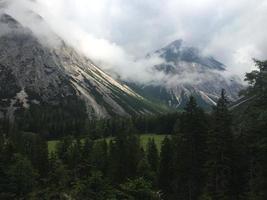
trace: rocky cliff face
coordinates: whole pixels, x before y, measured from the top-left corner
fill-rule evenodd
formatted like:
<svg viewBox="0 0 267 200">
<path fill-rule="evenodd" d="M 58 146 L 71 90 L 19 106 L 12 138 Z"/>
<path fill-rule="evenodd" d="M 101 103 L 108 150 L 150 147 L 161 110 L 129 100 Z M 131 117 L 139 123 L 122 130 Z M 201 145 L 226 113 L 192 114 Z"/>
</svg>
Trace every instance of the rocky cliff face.
<svg viewBox="0 0 267 200">
<path fill-rule="evenodd" d="M 153 107 L 150 103 L 127 86 L 115 80 L 101 70 L 91 61 L 76 51 L 55 35 L 54 36 L 57 40 L 57 45 L 53 47 L 40 40 L 34 34 L 31 30 L 25 27 L 13 18 L 5 13 L 0 16 L 0 80 L 0 107 L 1 115 L 9 115 L 11 118 L 17 110 L 28 109 L 33 105 L 59 105 L 65 100 L 68 104 L 68 99 L 75 99 L 85 105 L 88 116 L 97 118 L 108 117 L 112 115 L 128 116 L 133 114 L 152 113 L 155 111 Z"/>
</svg>

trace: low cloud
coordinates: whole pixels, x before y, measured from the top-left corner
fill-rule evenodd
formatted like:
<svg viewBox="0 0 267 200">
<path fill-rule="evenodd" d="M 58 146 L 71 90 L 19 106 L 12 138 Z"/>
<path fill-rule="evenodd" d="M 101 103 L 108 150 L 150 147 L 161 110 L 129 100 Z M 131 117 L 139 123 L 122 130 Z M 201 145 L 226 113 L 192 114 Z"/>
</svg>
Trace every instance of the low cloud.
<svg viewBox="0 0 267 200">
<path fill-rule="evenodd" d="M 160 72 L 156 73 L 152 70 L 153 66 L 163 62 L 158 56 L 152 56 L 149 58 L 136 59 L 133 55 L 128 53 L 124 48 L 103 38 L 99 38 L 87 32 L 81 27 L 72 21 L 61 18 L 50 13 L 42 7 L 38 3 L 25 0 L 18 1 L 12 0 L 5 9 L 5 12 L 13 17 L 20 23 L 31 30 L 39 39 L 42 43 L 51 47 L 57 47 L 62 44 L 59 38 L 61 38 L 78 51 L 86 56 L 103 69 L 119 79 L 142 83 L 156 82 L 161 80 L 164 74 Z M 1 30 L 0 33 L 5 34 L 9 31 L 6 28 L 5 31 Z M 7 25 L 3 24 L 1 25 L 5 26 Z"/>
<path fill-rule="evenodd" d="M 267 3 L 263 0 L 254 1 L 248 0 L 239 0 L 235 1 L 229 0 L 188 0 L 184 1 L 176 0 L 148 0 L 144 1 L 134 0 L 104 0 L 100 1 L 88 0 L 37 0 L 33 1 L 21 0 L 9 0 L 9 12 L 22 23 L 30 28 L 45 41 L 51 41 L 52 45 L 58 40 L 47 40 L 53 38 L 49 33 L 51 29 L 62 38 L 78 50 L 87 56 L 104 69 L 124 80 L 143 82 L 155 82 L 165 80 L 166 76 L 162 73 L 155 73 L 150 66 L 163 62 L 158 56 L 147 59 L 143 58 L 148 52 L 152 52 L 179 38 L 184 39 L 188 45 L 199 47 L 206 55 L 212 55 L 227 66 L 228 74 L 235 74 L 243 77 L 246 72 L 252 69 L 252 57 L 263 59 L 267 54 L 267 34 L 264 27 L 267 20 Z M 41 23 L 35 23 L 27 13 L 29 9 L 43 17 L 48 26 Z M 193 80 L 195 75 L 193 74 L 185 78 Z"/>
</svg>

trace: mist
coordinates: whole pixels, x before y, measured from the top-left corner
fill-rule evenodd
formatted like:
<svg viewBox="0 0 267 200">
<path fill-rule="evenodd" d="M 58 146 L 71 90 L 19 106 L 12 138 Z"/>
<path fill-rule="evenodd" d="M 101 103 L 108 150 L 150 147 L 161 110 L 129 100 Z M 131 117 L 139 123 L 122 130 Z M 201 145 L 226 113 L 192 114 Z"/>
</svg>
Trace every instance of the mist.
<svg viewBox="0 0 267 200">
<path fill-rule="evenodd" d="M 51 30 L 72 46 L 92 60 L 100 67 L 120 79 L 130 81 L 136 81 L 142 83 L 155 83 L 169 79 L 161 72 L 155 72 L 152 67 L 163 62 L 161 58 L 154 56 L 146 58 L 147 54 L 163 47 L 176 39 L 183 39 L 188 45 L 197 47 L 207 55 L 211 55 L 227 66 L 227 75 L 237 75 L 243 79 L 245 73 L 253 69 L 252 58 L 264 59 L 267 54 L 267 31 L 264 27 L 267 20 L 267 3 L 263 0 L 258 0 L 257 3 L 247 0 L 232 1 L 228 0 L 189 0 L 185 1 L 173 0 L 146 0 L 145 2 L 136 0 L 104 0 L 100 1 L 86 0 L 37 0 L 33 1 L 25 0 L 9 0 L 7 12 L 38 35 L 44 43 L 48 41 L 49 45 L 56 45 L 58 40 L 50 34 Z M 30 9 L 42 17 L 45 23 L 36 22 L 29 13 Z M 195 77 L 194 73 L 187 77 Z"/>
</svg>

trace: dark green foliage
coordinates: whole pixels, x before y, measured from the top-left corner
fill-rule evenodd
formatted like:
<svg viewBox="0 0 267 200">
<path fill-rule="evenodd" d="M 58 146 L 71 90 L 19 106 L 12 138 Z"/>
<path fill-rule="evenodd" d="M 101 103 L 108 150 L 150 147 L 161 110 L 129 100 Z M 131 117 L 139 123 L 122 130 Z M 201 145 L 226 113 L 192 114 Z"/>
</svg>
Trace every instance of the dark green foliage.
<svg viewBox="0 0 267 200">
<path fill-rule="evenodd" d="M 140 178 L 133 180 L 129 180 L 125 183 L 120 185 L 121 190 L 126 194 L 127 194 L 127 198 L 125 199 L 134 200 L 160 200 L 160 197 L 159 192 L 157 192 L 153 191 L 153 189 L 151 183 L 142 178 Z"/>
<path fill-rule="evenodd" d="M 267 81 L 267 60 L 263 61 L 258 60 L 254 59 L 255 65 L 257 66 L 258 70 L 255 70 L 249 73 L 246 73 L 246 77 L 245 79 L 249 84 L 249 86 L 243 93 L 249 96 L 254 95 L 255 95 L 266 98 L 267 94 L 267 87 L 266 89 Z"/>
<path fill-rule="evenodd" d="M 148 163 L 149 165 L 151 170 L 155 173 L 159 172 L 158 171 L 159 163 L 159 153 L 155 143 L 154 139 L 149 139 L 147 146 L 147 157 Z"/>
<path fill-rule="evenodd" d="M 87 200 L 99 200 L 116 199 L 116 191 L 110 184 L 103 176 L 100 172 L 94 172 L 88 179 L 84 179 L 76 181 L 73 186 L 73 188 L 70 195 L 71 196 L 75 197 L 76 199 Z"/>
<path fill-rule="evenodd" d="M 134 135 L 129 134 L 131 135 L 122 134 L 110 142 L 110 156 L 109 160 L 110 166 L 109 175 L 112 181 L 116 183 L 120 183 L 127 179 L 128 178 L 134 177 L 137 175 L 138 165 L 139 162 L 142 157 L 142 154 L 140 146 L 140 142 L 138 137 Z"/>
<path fill-rule="evenodd" d="M 173 133 L 173 129 L 176 122 L 180 115 L 180 113 L 172 113 L 168 114 L 162 114 L 154 116 L 146 116 L 144 117 L 140 116 L 133 119 L 133 123 L 137 130 L 142 133 L 148 133 L 167 134 L 171 134 Z"/>
<path fill-rule="evenodd" d="M 71 134 L 74 135 L 79 135 L 84 133 L 85 119 L 87 118 L 86 109 L 84 102 L 76 97 L 69 96 L 64 98 L 60 100 L 60 105 L 51 105 L 44 103 L 39 104 L 41 105 L 34 105 L 36 104 L 31 105 L 29 109 L 17 111 L 18 113 L 16 119 L 18 126 L 20 130 L 34 132 L 38 132 L 42 134 L 48 138 L 55 138 L 60 137 Z"/>
<path fill-rule="evenodd" d="M 173 193 L 172 187 L 174 175 L 173 162 L 173 158 L 174 160 L 173 154 L 174 150 L 172 142 L 167 136 L 162 143 L 162 147 L 160 157 L 159 173 L 158 178 L 158 185 L 162 192 L 164 196 L 164 199 L 168 199 Z"/>
<path fill-rule="evenodd" d="M 198 107 L 194 98 L 190 96 L 190 99 L 185 108 L 185 111 L 182 116 L 178 122 L 178 127 L 176 131 L 177 133 L 174 140 L 176 141 L 175 152 L 175 161 L 174 165 L 175 169 L 175 180 L 173 184 L 174 186 L 175 197 L 178 199 L 189 199 L 187 200 L 197 199 L 202 191 L 205 178 L 203 171 L 206 155 L 206 145 L 207 127 L 207 123 L 206 117 L 202 109 Z"/>
<path fill-rule="evenodd" d="M 206 196 L 212 199 L 233 199 L 233 157 L 234 153 L 233 144 L 233 134 L 231 128 L 231 117 L 227 107 L 228 102 L 225 95 L 225 91 L 223 89 L 222 92 L 221 97 L 218 101 L 217 105 L 214 109 L 212 116 L 212 127 L 208 136 L 207 142 L 208 146 L 208 157 L 206 163 L 207 182 L 206 183 Z"/>
<path fill-rule="evenodd" d="M 107 140 L 102 140 L 95 142 L 91 153 L 91 163 L 93 170 L 97 171 L 97 170 L 101 172 L 106 175 L 107 174 L 108 156 L 108 145 L 106 141 Z"/>
<path fill-rule="evenodd" d="M 56 152 L 60 160 L 61 159 L 63 162 L 67 162 L 68 156 L 68 150 L 71 145 L 72 147 L 73 141 L 73 137 L 69 136 L 61 139 L 59 143 L 57 143 L 56 150 Z"/>
<path fill-rule="evenodd" d="M 242 143 L 240 143 L 241 147 L 246 151 L 241 155 L 243 158 L 243 171 L 246 171 L 246 188 L 242 189 L 248 193 L 248 198 L 251 199 L 262 200 L 267 198 L 267 130 L 267 65 L 267 61 L 263 61 L 255 60 L 255 63 L 258 68 L 259 69 L 246 74 L 246 79 L 249 83 L 249 87 L 241 94 L 244 94 L 246 99 L 250 99 L 242 105 L 236 109 L 236 114 L 234 113 L 237 119 L 239 128 L 238 133 L 240 136 Z"/>
<path fill-rule="evenodd" d="M 73 124 L 71 118 L 49 118 L 48 122 L 55 121 L 49 125 L 40 126 L 40 122 L 47 119 L 47 115 L 39 110 L 33 116 L 41 116 L 36 121 L 30 116 L 31 123 L 25 124 L 26 130 L 41 127 L 40 134 L 21 131 L 21 126 L 11 123 L 6 119 L 0 121 L 0 199 L 40 199 L 49 200 L 53 199 L 102 200 L 110 199 L 115 200 L 218 200 L 267 200 L 267 135 L 266 66 L 267 62 L 255 61 L 260 70 L 249 73 L 246 77 L 250 84 L 249 88 L 243 92 L 244 98 L 240 105 L 228 111 L 228 102 L 224 90 L 212 113 L 204 113 L 196 103 L 195 99 L 191 97 L 183 112 L 166 115 L 139 117 L 129 119 L 117 118 L 94 121 L 86 121 L 84 127 L 82 121 Z M 64 134 L 73 132 L 73 136 L 68 136 L 61 138 L 56 147 L 56 151 L 48 155 L 47 144 L 43 137 L 46 130 L 63 130 Z M 165 138 L 161 146 L 160 153 L 155 144 L 155 140 L 150 139 L 144 151 L 140 143 L 138 133 L 166 133 L 174 134 Z M 88 133 L 87 137 L 79 138 L 82 129 Z M 97 139 L 113 135 L 111 139 Z M 73 125 L 68 126 L 65 121 Z M 54 112 L 62 112 L 58 110 Z"/>
<path fill-rule="evenodd" d="M 154 182 L 154 186 L 156 182 L 156 179 L 155 181 L 156 176 L 155 172 L 152 171 L 149 164 L 147 159 L 145 158 L 145 154 L 139 162 L 137 168 L 137 176 L 140 177 L 144 178 L 147 182 L 148 181 Z"/>
<path fill-rule="evenodd" d="M 13 141 L 16 148 L 20 153 L 24 155 L 30 160 L 32 164 L 38 171 L 41 176 L 45 176 L 47 172 L 48 164 L 48 149 L 46 140 L 45 140 L 38 134 L 23 132 L 16 132 L 11 135 L 12 141 Z"/>
<path fill-rule="evenodd" d="M 5 169 L 4 175 L 5 179 L 5 183 L 0 183 L 2 187 L 1 186 L 0 193 L 0 199 L 4 199 L 25 198 L 28 194 L 28 193 L 32 191 L 35 185 L 36 181 L 37 174 L 31 164 L 29 160 L 23 156 L 19 154 L 15 154 L 10 164 L 11 165 L 7 165 L 7 169 Z"/>
</svg>

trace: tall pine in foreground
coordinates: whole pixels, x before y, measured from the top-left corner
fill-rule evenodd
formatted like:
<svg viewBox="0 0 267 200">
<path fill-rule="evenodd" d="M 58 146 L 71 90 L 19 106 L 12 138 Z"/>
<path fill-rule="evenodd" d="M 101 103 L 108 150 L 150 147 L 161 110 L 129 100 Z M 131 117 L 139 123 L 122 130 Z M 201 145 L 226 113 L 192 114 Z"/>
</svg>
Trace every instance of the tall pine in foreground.
<svg viewBox="0 0 267 200">
<path fill-rule="evenodd" d="M 214 109 L 212 115 L 212 125 L 211 130 L 208 136 L 207 143 L 208 146 L 207 151 L 208 158 L 206 164 L 206 172 L 207 178 L 205 191 L 201 199 L 224 200 L 229 200 L 233 199 L 232 188 L 233 190 L 233 182 L 232 177 L 233 167 L 232 169 L 233 161 L 233 134 L 231 128 L 232 121 L 231 116 L 229 112 L 227 107 L 228 103 L 225 92 L 226 91 L 222 90 L 220 99 L 218 100 L 217 105 Z"/>
<path fill-rule="evenodd" d="M 243 95 L 244 95 L 247 101 L 246 103 L 247 107 L 243 113 L 241 113 L 242 119 L 240 123 L 242 128 L 241 133 L 246 139 L 245 146 L 248 152 L 246 156 L 248 164 L 248 196 L 250 200 L 267 200 L 267 60 L 263 61 L 258 60 L 254 60 L 255 64 L 258 69 L 246 74 L 245 80 L 249 82 L 249 87 L 243 91 Z"/>
<path fill-rule="evenodd" d="M 207 134 L 207 122 L 206 117 L 202 109 L 198 107 L 195 99 L 191 95 L 190 99 L 185 108 L 185 111 L 182 116 L 178 122 L 179 124 L 177 132 L 175 141 L 176 146 L 175 175 L 175 199 L 193 200 L 197 199 L 200 195 L 204 182 L 204 175 L 203 170 L 205 159 L 205 155 L 206 143 L 205 138 Z"/>
<path fill-rule="evenodd" d="M 138 165 L 141 158 L 142 160 L 142 155 L 140 146 L 140 142 L 139 138 L 135 135 L 131 134 L 128 134 L 124 133 L 126 134 L 121 134 L 113 140 L 110 141 L 109 148 L 109 177 L 114 184 L 119 184 L 123 182 L 129 178 L 136 177 L 137 175 L 138 169 Z"/>
</svg>

